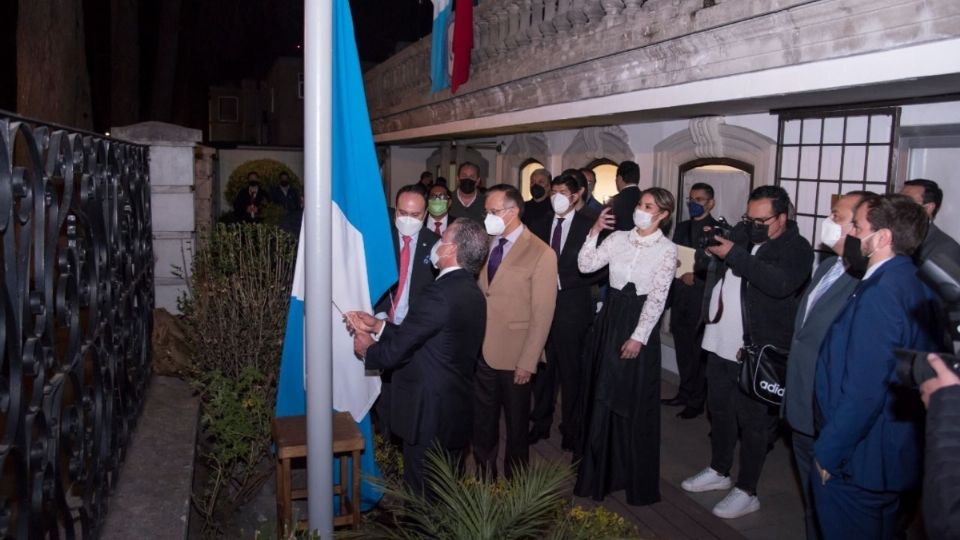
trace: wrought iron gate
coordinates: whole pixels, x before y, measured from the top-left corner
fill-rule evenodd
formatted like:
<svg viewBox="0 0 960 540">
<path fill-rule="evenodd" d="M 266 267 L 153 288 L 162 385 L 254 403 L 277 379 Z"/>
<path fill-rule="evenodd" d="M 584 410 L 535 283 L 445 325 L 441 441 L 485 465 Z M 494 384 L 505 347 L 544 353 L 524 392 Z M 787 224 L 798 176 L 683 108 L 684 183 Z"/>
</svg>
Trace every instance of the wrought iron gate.
<svg viewBox="0 0 960 540">
<path fill-rule="evenodd" d="M 153 297 L 153 264 L 147 148 L 94 134 L 24 119 L 0 111 L 0 248 L 4 254 L 0 272 L 0 432 L 0 538 L 95 537 L 132 430 L 142 408 L 150 367 Z"/>
</svg>

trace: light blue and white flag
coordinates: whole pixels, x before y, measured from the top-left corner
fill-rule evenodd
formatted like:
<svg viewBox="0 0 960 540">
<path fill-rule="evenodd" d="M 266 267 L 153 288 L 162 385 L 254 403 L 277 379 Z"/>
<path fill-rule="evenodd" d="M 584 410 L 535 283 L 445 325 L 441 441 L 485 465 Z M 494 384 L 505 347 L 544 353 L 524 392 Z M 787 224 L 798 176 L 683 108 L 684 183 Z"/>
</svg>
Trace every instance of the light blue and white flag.
<svg viewBox="0 0 960 540">
<path fill-rule="evenodd" d="M 435 93 L 449 87 L 450 81 L 450 74 L 448 62 L 449 56 L 449 45 L 447 37 L 452 6 L 452 0 L 432 0 L 434 8 L 433 15 L 431 61 L 431 91 Z"/>
<path fill-rule="evenodd" d="M 369 412 L 380 391 L 380 376 L 367 374 L 362 363 L 354 356 L 352 339 L 346 330 L 339 310 L 372 312 L 372 300 L 380 297 L 397 279 L 397 269 L 386 207 L 365 97 L 348 0 L 335 0 L 333 27 L 332 212 L 331 220 L 332 252 L 324 255 L 332 260 L 332 367 L 333 405 L 335 410 L 349 412 L 359 424 L 367 443 L 361 462 L 363 475 L 380 476 L 374 460 L 374 448 Z M 303 234 L 301 229 L 292 295 L 283 350 L 277 399 L 277 416 L 301 415 L 305 413 L 304 332 L 304 300 Z M 379 491 L 363 481 L 361 506 L 366 510 L 379 499 Z"/>
</svg>

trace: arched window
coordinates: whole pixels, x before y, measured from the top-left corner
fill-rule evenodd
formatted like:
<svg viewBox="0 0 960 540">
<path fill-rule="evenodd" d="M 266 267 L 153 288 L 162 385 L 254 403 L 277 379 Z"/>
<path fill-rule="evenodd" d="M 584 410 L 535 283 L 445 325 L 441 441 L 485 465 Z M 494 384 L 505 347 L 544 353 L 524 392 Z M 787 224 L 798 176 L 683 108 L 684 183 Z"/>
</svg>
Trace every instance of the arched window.
<svg viewBox="0 0 960 540">
<path fill-rule="evenodd" d="M 522 197 L 526 201 L 530 200 L 532 196 L 530 193 L 530 175 L 535 171 L 545 167 L 540 162 L 532 158 L 530 158 L 521 163 L 519 170 L 519 183 Z"/>
<path fill-rule="evenodd" d="M 592 162 L 586 167 L 594 172 L 597 181 L 592 194 L 594 198 L 604 205 L 608 199 L 616 195 L 617 191 L 615 179 L 618 166 L 615 162 L 607 158 L 599 158 Z"/>
<path fill-rule="evenodd" d="M 723 217 L 732 224 L 736 223 L 745 211 L 749 194 L 753 188 L 754 166 L 736 159 L 724 158 L 705 158 L 686 162 L 679 167 L 679 175 L 676 194 L 678 222 L 689 219 L 686 201 L 692 186 L 697 183 L 706 183 L 714 189 L 715 208 L 712 213 L 716 218 Z"/>
</svg>

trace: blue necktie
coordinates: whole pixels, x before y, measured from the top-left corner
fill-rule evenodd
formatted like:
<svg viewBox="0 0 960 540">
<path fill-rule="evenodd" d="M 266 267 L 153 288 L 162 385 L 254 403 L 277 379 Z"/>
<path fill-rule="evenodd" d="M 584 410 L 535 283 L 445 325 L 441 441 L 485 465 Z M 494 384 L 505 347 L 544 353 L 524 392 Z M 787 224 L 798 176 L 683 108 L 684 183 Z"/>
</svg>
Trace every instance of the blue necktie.
<svg viewBox="0 0 960 540">
<path fill-rule="evenodd" d="M 504 245 L 509 241 L 505 238 L 499 238 L 499 244 L 495 247 L 490 255 L 488 263 L 488 283 L 492 283 L 495 275 L 502 261 L 504 250 Z"/>
</svg>

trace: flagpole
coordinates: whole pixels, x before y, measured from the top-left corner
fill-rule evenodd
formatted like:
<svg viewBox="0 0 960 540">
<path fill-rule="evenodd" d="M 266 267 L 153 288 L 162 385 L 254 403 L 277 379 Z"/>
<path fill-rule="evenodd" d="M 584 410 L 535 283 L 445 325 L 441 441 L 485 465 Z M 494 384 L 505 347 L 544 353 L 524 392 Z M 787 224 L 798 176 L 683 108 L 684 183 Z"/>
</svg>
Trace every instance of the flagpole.
<svg viewBox="0 0 960 540">
<path fill-rule="evenodd" d="M 331 253 L 331 231 L 332 125 L 332 28 L 333 8 L 331 0 L 304 0 L 304 7 L 304 181 L 305 203 L 304 215 L 305 295 L 305 345 L 307 413 L 308 515 L 310 529 L 319 532 L 321 538 L 331 538 L 333 533 L 332 370 L 331 259 L 320 255 Z"/>
</svg>

